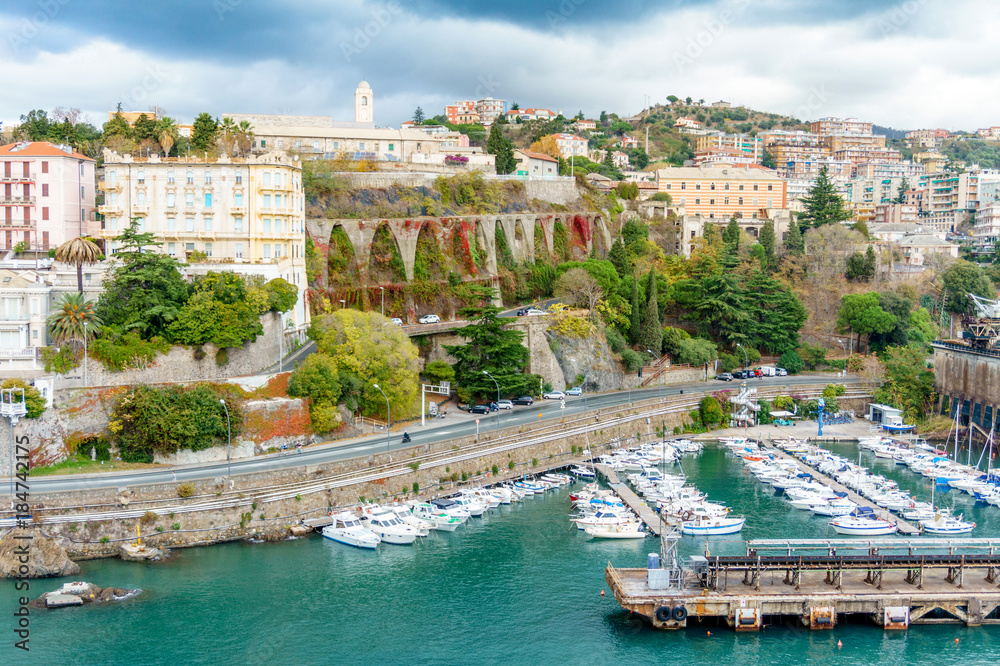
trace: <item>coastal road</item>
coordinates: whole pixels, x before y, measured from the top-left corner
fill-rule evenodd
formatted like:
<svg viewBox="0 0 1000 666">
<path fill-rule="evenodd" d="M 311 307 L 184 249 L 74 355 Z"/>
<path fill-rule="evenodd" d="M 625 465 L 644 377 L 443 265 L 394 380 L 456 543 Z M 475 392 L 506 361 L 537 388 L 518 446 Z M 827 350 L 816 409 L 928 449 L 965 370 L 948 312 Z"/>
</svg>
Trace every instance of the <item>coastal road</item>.
<svg viewBox="0 0 1000 666">
<path fill-rule="evenodd" d="M 472 435 L 478 431 L 484 433 L 497 429 L 497 413 L 480 416 L 478 427 L 475 416 L 451 408 L 446 419 L 430 419 L 423 428 L 418 422 L 405 426 L 413 441 L 405 445 L 401 443 L 402 430 L 392 431 L 388 438 L 384 433 L 350 440 L 340 440 L 304 448 L 300 454 L 292 450 L 284 454 L 273 454 L 233 460 L 230 467 L 233 475 L 262 472 L 307 465 L 315 465 Z M 667 386 L 618 391 L 567 398 L 565 409 L 560 409 L 560 400 L 538 400 L 532 405 L 499 412 L 499 424 L 502 428 L 579 415 L 587 410 L 624 405 L 628 402 L 678 396 L 682 391 L 699 397 L 705 393 L 723 389 L 735 389 L 739 384 L 712 380 Z M 224 461 L 193 465 L 97 474 L 31 476 L 30 481 L 31 493 L 41 493 L 106 488 L 121 488 L 132 485 L 201 480 L 227 476 L 228 464 Z M 760 380 L 750 380 L 752 386 L 763 388 L 788 387 L 791 391 L 795 386 L 838 381 L 834 375 L 765 378 Z"/>
</svg>

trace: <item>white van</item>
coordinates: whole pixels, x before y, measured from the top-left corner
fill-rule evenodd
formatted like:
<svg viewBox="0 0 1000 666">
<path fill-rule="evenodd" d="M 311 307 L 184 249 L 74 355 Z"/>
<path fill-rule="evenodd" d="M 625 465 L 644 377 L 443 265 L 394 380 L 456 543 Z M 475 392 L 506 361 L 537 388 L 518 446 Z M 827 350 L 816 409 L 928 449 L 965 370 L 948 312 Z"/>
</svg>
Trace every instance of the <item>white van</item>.
<svg viewBox="0 0 1000 666">
<path fill-rule="evenodd" d="M 759 369 L 762 376 L 767 376 L 771 377 L 779 375 L 778 374 L 777 368 L 772 366 L 761 366 Z"/>
</svg>

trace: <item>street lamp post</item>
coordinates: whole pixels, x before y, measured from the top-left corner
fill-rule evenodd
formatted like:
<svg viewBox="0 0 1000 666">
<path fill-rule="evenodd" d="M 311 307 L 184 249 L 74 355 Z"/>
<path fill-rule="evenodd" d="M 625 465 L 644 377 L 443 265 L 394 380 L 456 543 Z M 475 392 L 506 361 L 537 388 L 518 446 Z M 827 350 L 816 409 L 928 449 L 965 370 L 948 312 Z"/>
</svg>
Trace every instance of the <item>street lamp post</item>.
<svg viewBox="0 0 1000 666">
<path fill-rule="evenodd" d="M 381 299 L 381 314 L 384 318 L 384 287 L 380 286 L 379 289 L 380 289 Z"/>
<path fill-rule="evenodd" d="M 736 346 L 739 347 L 744 354 L 745 358 L 745 362 L 744 369 L 747 369 L 748 365 L 748 355 L 744 347 L 739 343 L 737 343 Z"/>
<path fill-rule="evenodd" d="M 88 335 L 87 333 L 88 321 L 83 321 L 84 329 L 84 383 L 86 388 L 88 385 L 88 376 L 87 378 L 88 364 L 87 339 Z"/>
<path fill-rule="evenodd" d="M 500 392 L 499 385 L 496 379 L 487 371 L 483 370 L 483 374 L 489 376 L 494 382 L 496 386 L 497 390 L 497 425 L 496 429 L 499 433 L 500 417 L 500 411 L 498 406 L 500 399 Z"/>
<path fill-rule="evenodd" d="M 378 384 L 373 384 L 374 388 L 380 391 L 385 398 L 387 403 L 387 423 L 386 427 L 387 431 L 387 452 L 391 451 L 390 450 L 390 440 L 391 418 L 391 409 L 388 397 L 386 395 L 382 389 L 380 388 Z"/>
<path fill-rule="evenodd" d="M 225 410 L 227 421 L 227 432 L 228 436 L 227 447 L 227 478 L 231 478 L 231 429 L 230 418 L 227 405 L 224 399 L 220 399 L 219 401 L 223 406 Z"/>
<path fill-rule="evenodd" d="M 838 338 L 838 343 L 840 344 L 845 355 L 845 364 L 844 369 L 842 375 L 846 377 L 846 373 L 847 353 L 846 346 L 842 340 Z"/>
</svg>

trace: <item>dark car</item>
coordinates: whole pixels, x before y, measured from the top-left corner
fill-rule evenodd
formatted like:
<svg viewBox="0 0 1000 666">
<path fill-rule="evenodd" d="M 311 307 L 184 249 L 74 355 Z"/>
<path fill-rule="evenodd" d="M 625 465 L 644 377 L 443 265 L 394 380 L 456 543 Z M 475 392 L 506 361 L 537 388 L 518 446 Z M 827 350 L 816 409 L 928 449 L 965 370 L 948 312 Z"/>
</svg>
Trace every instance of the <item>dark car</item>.
<svg viewBox="0 0 1000 666">
<path fill-rule="evenodd" d="M 733 379 L 746 379 L 750 377 L 749 371 L 745 370 L 737 370 L 732 373 Z"/>
<path fill-rule="evenodd" d="M 715 376 L 717 380 L 726 381 L 733 381 L 733 375 L 729 373 L 721 373 Z"/>
<path fill-rule="evenodd" d="M 469 411 L 472 414 L 489 414 L 491 411 L 490 406 L 485 404 L 478 404 L 471 407 Z"/>
<path fill-rule="evenodd" d="M 512 399 L 511 402 L 515 405 L 532 405 L 534 401 L 531 396 L 522 396 L 517 398 Z"/>
</svg>

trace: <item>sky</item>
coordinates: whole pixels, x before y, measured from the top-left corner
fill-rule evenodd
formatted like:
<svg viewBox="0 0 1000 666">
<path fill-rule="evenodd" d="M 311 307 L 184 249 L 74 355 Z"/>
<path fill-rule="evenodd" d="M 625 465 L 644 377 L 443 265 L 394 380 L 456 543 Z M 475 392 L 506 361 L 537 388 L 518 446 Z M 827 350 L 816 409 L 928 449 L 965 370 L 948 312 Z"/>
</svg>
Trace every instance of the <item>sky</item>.
<svg viewBox="0 0 1000 666">
<path fill-rule="evenodd" d="M 78 108 L 98 126 L 119 103 L 128 111 L 159 110 L 185 124 L 200 112 L 322 115 L 353 121 L 354 90 L 361 79 L 368 80 L 374 92 L 376 124 L 397 127 L 420 106 L 429 118 L 456 100 L 489 97 L 595 118 L 603 109 L 627 117 L 672 95 L 710 102 L 720 100 L 808 120 L 829 116 L 855 117 L 898 129 L 938 128 L 971 130 L 1000 124 L 1000 4 L 994 0 L 714 0 L 522 0 L 503 2 L 424 0 L 131 0 L 5 0 L 0 6 L 0 119 L 8 127 L 31 109 Z"/>
</svg>

